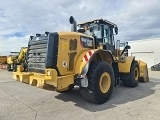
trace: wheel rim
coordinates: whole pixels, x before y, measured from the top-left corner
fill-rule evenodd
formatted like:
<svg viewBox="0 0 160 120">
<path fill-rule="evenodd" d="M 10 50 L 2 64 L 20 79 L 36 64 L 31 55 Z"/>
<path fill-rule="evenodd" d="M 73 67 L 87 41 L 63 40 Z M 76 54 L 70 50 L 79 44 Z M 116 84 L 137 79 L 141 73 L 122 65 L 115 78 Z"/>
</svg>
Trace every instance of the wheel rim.
<svg viewBox="0 0 160 120">
<path fill-rule="evenodd" d="M 103 93 L 107 93 L 110 87 L 111 82 L 111 78 L 109 74 L 109 73 L 106 72 L 102 74 L 100 80 L 99 84 L 101 92 Z"/>
<path fill-rule="evenodd" d="M 139 76 L 139 71 L 137 67 L 134 72 L 134 76 L 136 81 L 138 80 Z"/>
</svg>

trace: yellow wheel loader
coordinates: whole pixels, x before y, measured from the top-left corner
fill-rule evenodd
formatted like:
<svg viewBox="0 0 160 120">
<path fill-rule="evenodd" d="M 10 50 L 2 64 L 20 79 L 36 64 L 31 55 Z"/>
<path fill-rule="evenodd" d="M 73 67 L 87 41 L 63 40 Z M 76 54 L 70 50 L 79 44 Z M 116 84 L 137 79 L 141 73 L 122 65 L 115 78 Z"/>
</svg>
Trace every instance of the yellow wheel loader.
<svg viewBox="0 0 160 120">
<path fill-rule="evenodd" d="M 10 54 L 11 55 L 7 56 L 7 70 L 9 71 L 13 71 L 13 65 L 16 60 L 18 57 L 19 52 L 10 52 Z"/>
<path fill-rule="evenodd" d="M 71 32 L 45 32 L 45 34 L 36 34 L 36 36 L 31 36 L 28 44 L 27 61 L 27 72 L 24 72 L 24 68 L 21 65 L 17 67 L 17 72 L 13 72 L 13 78 L 19 81 L 25 82 L 32 85 L 43 88 L 44 85 L 51 85 L 55 87 L 57 91 L 62 92 L 69 91 L 73 89 L 75 85 L 80 87 L 80 91 L 84 99 L 94 103 L 101 104 L 107 101 L 110 97 L 112 93 L 114 87 L 119 85 L 121 80 L 125 86 L 130 87 L 136 87 L 139 81 L 145 82 L 149 81 L 148 74 L 147 64 L 139 60 L 136 60 L 134 56 L 124 56 L 123 52 L 131 47 L 127 45 L 121 53 L 120 48 L 120 41 L 116 41 L 116 47 L 115 49 L 114 35 L 118 33 L 118 29 L 117 25 L 107 20 L 99 19 L 83 23 L 77 25 L 75 19 L 71 16 L 69 20 L 71 24 Z M 80 28 L 77 30 L 77 26 Z"/>
<path fill-rule="evenodd" d="M 17 65 L 22 65 L 24 69 L 26 68 L 25 65 L 26 61 L 27 47 L 22 47 L 20 51 L 21 52 L 11 52 L 11 55 L 7 57 L 7 67 L 8 71 L 16 71 L 17 69 Z"/>
<path fill-rule="evenodd" d="M 2 64 L 6 64 L 7 62 L 7 56 L 0 56 L 0 66 Z"/>
</svg>

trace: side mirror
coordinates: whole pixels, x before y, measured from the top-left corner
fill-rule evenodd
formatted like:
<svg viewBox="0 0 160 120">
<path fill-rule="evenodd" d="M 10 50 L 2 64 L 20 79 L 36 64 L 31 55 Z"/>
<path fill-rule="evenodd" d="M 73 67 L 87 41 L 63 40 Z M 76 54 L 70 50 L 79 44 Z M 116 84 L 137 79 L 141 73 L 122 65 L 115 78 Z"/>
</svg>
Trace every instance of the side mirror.
<svg viewBox="0 0 160 120">
<path fill-rule="evenodd" d="M 115 33 L 118 34 L 118 27 L 115 27 Z"/>
</svg>

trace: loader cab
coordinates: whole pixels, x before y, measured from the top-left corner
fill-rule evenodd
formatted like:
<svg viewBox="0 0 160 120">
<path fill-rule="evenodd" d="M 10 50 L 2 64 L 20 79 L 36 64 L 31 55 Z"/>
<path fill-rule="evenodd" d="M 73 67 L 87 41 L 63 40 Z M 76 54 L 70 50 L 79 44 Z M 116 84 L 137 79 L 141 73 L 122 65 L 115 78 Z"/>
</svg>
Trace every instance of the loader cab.
<svg viewBox="0 0 160 120">
<path fill-rule="evenodd" d="M 118 34 L 118 29 L 116 25 L 106 20 L 100 19 L 96 19 L 98 20 L 95 20 L 88 22 L 80 24 L 79 25 L 80 28 L 85 30 L 84 31 L 85 34 L 93 36 L 95 39 L 95 46 L 96 48 L 101 45 L 103 46 L 103 49 L 112 51 L 113 53 L 115 50 L 114 34 L 115 31 L 115 34 Z"/>
</svg>

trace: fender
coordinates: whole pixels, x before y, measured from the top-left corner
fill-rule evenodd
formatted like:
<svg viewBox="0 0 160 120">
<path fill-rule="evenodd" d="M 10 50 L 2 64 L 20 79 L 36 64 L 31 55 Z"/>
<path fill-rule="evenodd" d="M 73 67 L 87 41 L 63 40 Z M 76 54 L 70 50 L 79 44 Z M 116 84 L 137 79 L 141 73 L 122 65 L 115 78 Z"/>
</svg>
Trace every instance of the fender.
<svg viewBox="0 0 160 120">
<path fill-rule="evenodd" d="M 96 49 L 92 50 L 84 51 L 79 57 L 76 63 L 75 74 L 82 75 L 86 75 L 88 71 L 89 67 L 91 61 L 98 61 L 96 60 L 106 61 L 110 63 L 114 61 L 113 57 L 110 51 L 99 49 Z"/>
<path fill-rule="evenodd" d="M 128 56 L 130 57 L 126 57 L 125 60 L 126 61 L 120 62 L 122 61 L 118 61 L 119 72 L 122 73 L 129 73 L 130 71 L 131 65 L 133 60 L 135 60 L 135 57 L 133 56 Z"/>
</svg>

